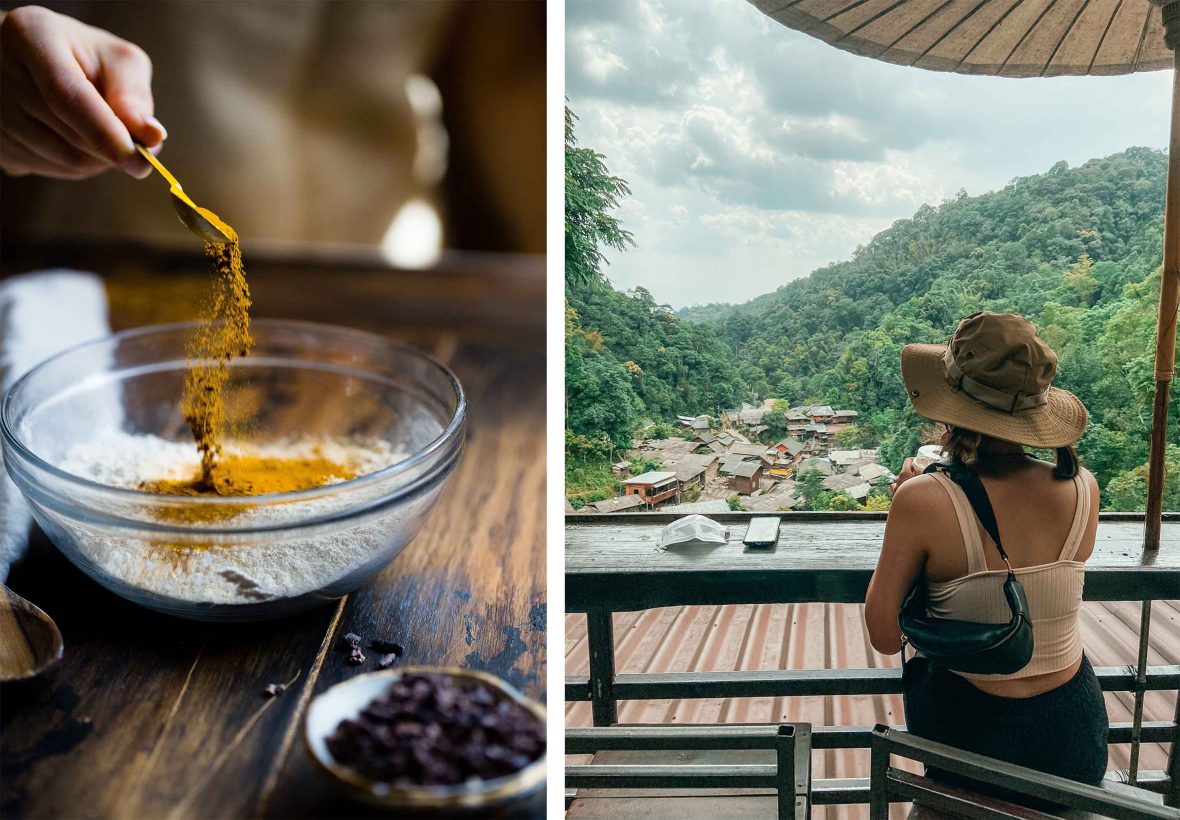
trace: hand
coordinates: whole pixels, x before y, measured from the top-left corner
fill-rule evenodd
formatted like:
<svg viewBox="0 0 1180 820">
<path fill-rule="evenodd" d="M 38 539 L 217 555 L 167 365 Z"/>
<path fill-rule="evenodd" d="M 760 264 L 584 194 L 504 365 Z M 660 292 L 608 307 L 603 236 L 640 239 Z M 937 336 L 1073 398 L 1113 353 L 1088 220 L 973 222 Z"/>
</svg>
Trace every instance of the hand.
<svg viewBox="0 0 1180 820">
<path fill-rule="evenodd" d="M 900 471 L 895 480 L 890 486 L 891 492 L 895 494 L 903 482 L 922 473 L 915 465 L 913 457 L 906 458 Z"/>
<path fill-rule="evenodd" d="M 72 180 L 88 178 L 115 166 L 138 179 L 150 174 L 150 165 L 133 149 L 133 138 L 156 152 L 168 134 L 155 117 L 151 86 L 152 65 L 144 50 L 107 32 L 40 7 L 28 6 L 9 11 L 0 21 L 0 168 L 12 176 L 35 174 Z"/>
</svg>

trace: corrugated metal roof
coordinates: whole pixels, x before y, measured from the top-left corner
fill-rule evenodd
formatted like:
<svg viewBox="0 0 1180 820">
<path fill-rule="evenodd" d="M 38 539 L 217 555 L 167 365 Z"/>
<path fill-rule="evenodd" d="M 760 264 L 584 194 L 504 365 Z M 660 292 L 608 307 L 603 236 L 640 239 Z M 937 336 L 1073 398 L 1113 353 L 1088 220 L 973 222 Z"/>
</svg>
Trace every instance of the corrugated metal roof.
<svg viewBox="0 0 1180 820">
<path fill-rule="evenodd" d="M 860 604 L 799 604 L 793 605 L 685 606 L 615 614 L 616 667 L 619 673 L 646 673 L 770 669 L 887 668 L 899 666 L 899 656 L 884 656 L 871 649 Z M 624 701 L 619 704 L 620 723 L 749 723 L 804 721 L 819 725 L 904 724 L 901 697 L 897 696 L 855 696 Z M 1141 605 L 1130 602 L 1086 602 L 1081 611 L 1082 641 L 1094 666 L 1121 666 L 1136 662 Z M 1156 601 L 1152 607 L 1149 665 L 1180 664 L 1180 601 Z M 869 750 L 816 751 L 812 765 L 814 777 L 868 777 Z M 581 615 L 566 616 L 566 670 L 569 675 L 588 675 L 585 617 Z M 1172 720 L 1176 699 L 1176 692 L 1149 692 L 1145 698 L 1144 721 Z M 1125 722 L 1132 720 L 1133 699 L 1131 693 L 1105 693 L 1110 721 Z M 1143 744 L 1139 768 L 1146 770 L 1166 769 L 1168 744 Z M 592 726 L 590 703 L 566 703 L 567 727 Z M 1109 770 L 1128 768 L 1130 745 L 1110 746 Z M 828 808 L 827 817 L 867 817 L 867 806 Z M 570 760 L 584 763 L 588 758 L 582 756 Z"/>
<path fill-rule="evenodd" d="M 662 506 L 659 510 L 664 513 L 709 514 L 731 512 L 730 508 L 726 500 L 709 500 Z"/>
<path fill-rule="evenodd" d="M 591 503 L 586 506 L 589 510 L 600 513 L 619 512 L 638 507 L 644 506 L 644 502 L 640 496 L 636 494 L 623 495 Z"/>
<path fill-rule="evenodd" d="M 665 482 L 675 478 L 676 474 L 673 472 L 653 471 L 644 473 L 640 475 L 624 480 L 623 484 L 656 484 Z"/>
</svg>

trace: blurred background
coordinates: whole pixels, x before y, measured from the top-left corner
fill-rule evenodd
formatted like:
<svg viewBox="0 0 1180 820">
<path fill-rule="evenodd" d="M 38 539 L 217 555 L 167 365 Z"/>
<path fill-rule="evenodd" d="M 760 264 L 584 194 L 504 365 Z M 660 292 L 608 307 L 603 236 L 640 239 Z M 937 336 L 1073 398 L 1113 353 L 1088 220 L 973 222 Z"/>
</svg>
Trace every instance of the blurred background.
<svg viewBox="0 0 1180 820">
<path fill-rule="evenodd" d="M 153 61 L 156 114 L 170 132 L 160 157 L 197 203 L 211 209 L 236 228 L 247 250 L 295 242 L 340 243 L 374 247 L 394 267 L 425 267 L 435 263 L 443 249 L 540 253 L 544 252 L 545 10 L 542 2 L 333 2 L 329 0 L 146 2 L 38 2 L 126 39 L 144 48 Z M 153 242 L 187 241 L 157 176 L 138 181 L 116 171 L 83 182 L 4 177 L 0 215 L 4 243 L 122 239 Z M 23 3 L 3 3 L 7 11 Z"/>
</svg>

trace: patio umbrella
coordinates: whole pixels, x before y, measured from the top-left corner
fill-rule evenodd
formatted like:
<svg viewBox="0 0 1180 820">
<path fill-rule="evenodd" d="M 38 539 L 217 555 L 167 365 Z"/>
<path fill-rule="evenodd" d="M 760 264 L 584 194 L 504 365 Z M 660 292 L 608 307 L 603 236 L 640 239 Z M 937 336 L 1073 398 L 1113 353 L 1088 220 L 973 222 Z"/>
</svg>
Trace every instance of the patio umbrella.
<svg viewBox="0 0 1180 820">
<path fill-rule="evenodd" d="M 831 0 L 749 0 L 755 7 L 781 23 L 846 51 L 892 63 L 957 73 L 1020 78 L 1072 75 L 1110 75 L 1180 67 L 1174 48 L 1180 40 L 1180 0 Z M 1146 512 L 1145 551 L 1158 550 L 1160 538 L 1168 402 L 1175 366 L 1178 299 L 1180 295 L 1180 82 L 1174 79 L 1165 215 L 1163 273 L 1158 316 L 1154 372 L 1155 384 Z"/>
</svg>

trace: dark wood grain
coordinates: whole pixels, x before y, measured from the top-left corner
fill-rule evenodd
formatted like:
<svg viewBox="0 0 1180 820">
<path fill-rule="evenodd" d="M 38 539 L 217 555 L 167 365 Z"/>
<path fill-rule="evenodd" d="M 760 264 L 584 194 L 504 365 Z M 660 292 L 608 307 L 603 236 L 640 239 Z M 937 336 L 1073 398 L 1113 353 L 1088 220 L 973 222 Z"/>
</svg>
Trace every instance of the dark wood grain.
<svg viewBox="0 0 1180 820">
<path fill-rule="evenodd" d="M 751 513 L 713 516 L 729 527 L 726 545 L 657 548 L 660 531 L 669 518 L 655 514 L 634 513 L 611 516 L 566 516 L 566 609 L 571 612 L 605 610 L 624 611 L 666 606 L 723 603 L 861 602 L 878 557 L 884 528 L 884 518 L 876 515 L 783 513 L 778 546 L 772 551 L 745 551 L 741 542 Z M 1143 552 L 1143 523 L 1105 514 L 1100 521 L 1094 553 L 1088 560 L 1085 593 L 1088 600 L 1170 599 L 1180 596 L 1180 523 L 1171 519 L 1163 525 L 1162 548 L 1157 552 Z"/>
<path fill-rule="evenodd" d="M 325 321 L 381 332 L 422 347 L 450 364 L 470 394 L 469 428 L 465 454 L 430 521 L 408 549 L 370 584 L 340 602 L 294 618 L 246 626 L 196 624 L 152 613 L 116 598 L 86 578 L 36 534 L 32 552 L 11 574 L 9 585 L 55 617 L 66 641 L 65 658 L 48 676 L 29 685 L 0 689 L 0 815 L 7 817 L 133 817 L 364 816 L 365 809 L 342 799 L 309 763 L 302 739 L 302 715 L 311 696 L 359 671 L 375 668 L 377 652 L 364 667 L 349 666 L 339 638 L 347 632 L 396 640 L 406 647 L 405 663 L 461 666 L 495 673 L 533 697 L 544 697 L 545 637 L 543 265 L 536 260 L 451 256 L 438 271 L 406 272 L 386 269 L 364 254 L 344 251 L 336 255 L 260 254 L 246 259 L 258 315 Z M 104 273 L 116 328 L 189 318 L 207 281 L 199 251 L 67 249 L 4 256 L 4 273 L 64 263 Z M 262 688 L 299 676 L 283 696 L 267 701 Z M 525 814 L 543 816 L 543 797 L 524 809 Z"/>
<path fill-rule="evenodd" d="M 462 466 L 446 490 L 446 500 L 414 545 L 373 582 L 352 596 L 337 633 L 385 637 L 405 645 L 405 663 L 454 665 L 490 672 L 533 696 L 544 696 L 545 606 L 544 516 L 537 508 L 543 504 L 545 481 L 544 451 L 533 444 L 541 432 L 536 414 L 493 397 L 514 392 L 507 383 L 517 377 L 504 363 L 486 362 L 478 389 L 481 423 L 473 427 Z M 294 748 L 285 758 L 261 809 L 267 817 L 352 816 L 356 812 L 322 791 L 303 748 Z M 317 684 L 317 692 L 356 673 L 347 663 L 347 652 L 337 643 L 328 654 Z M 543 391 L 534 397 L 538 408 L 543 407 Z"/>
</svg>

